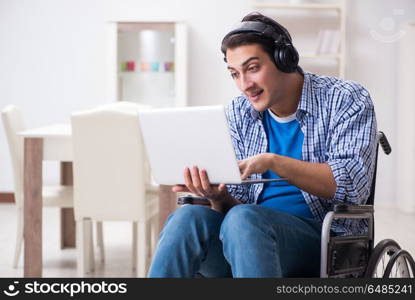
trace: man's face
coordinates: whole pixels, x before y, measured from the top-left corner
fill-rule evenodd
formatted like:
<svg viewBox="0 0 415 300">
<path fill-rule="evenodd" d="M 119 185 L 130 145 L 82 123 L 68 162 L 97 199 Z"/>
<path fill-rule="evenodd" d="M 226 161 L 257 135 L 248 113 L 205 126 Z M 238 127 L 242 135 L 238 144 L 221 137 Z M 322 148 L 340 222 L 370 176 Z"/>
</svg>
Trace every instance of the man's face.
<svg viewBox="0 0 415 300">
<path fill-rule="evenodd" d="M 226 55 L 229 71 L 238 88 L 245 94 L 256 111 L 262 112 L 276 104 L 282 96 L 283 91 L 282 82 L 283 84 L 282 72 L 279 71 L 267 53 L 263 50 L 261 46 L 257 44 L 238 46 L 237 48 L 226 50 Z"/>
</svg>

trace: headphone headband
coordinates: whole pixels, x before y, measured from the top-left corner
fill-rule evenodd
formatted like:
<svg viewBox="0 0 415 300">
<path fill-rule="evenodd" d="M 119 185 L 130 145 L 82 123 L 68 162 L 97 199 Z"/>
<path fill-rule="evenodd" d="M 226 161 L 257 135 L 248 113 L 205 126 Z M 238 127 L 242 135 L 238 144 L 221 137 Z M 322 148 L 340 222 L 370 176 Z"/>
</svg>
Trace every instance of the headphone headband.
<svg viewBox="0 0 415 300">
<path fill-rule="evenodd" d="M 277 27 L 284 33 L 278 33 L 272 26 L 259 21 L 243 21 L 238 27 L 228 33 L 223 39 L 222 43 L 230 36 L 235 34 L 242 33 L 252 33 L 265 36 L 272 39 L 276 42 L 274 43 L 278 43 L 283 40 L 291 44 L 291 37 L 287 30 L 281 26 Z"/>
<path fill-rule="evenodd" d="M 256 33 L 271 38 L 276 42 L 281 40 L 282 36 L 282 35 L 277 33 L 276 30 L 269 25 L 261 22 L 255 21 L 245 21 L 237 28 L 229 32 L 223 39 L 223 41 L 227 39 L 229 36 L 240 33 Z M 286 38 L 290 38 L 289 36 Z"/>
<path fill-rule="evenodd" d="M 264 23 L 260 21 L 243 21 L 239 26 L 239 27 L 233 30 L 226 34 L 222 41 L 222 45 L 230 36 L 241 33 L 250 33 L 272 39 L 274 42 L 274 61 L 278 69 L 284 72 L 289 73 L 293 72 L 297 69 L 299 58 L 298 52 L 294 47 L 291 42 L 291 37 L 287 30 L 283 27 L 277 23 L 278 30 L 271 25 Z"/>
</svg>

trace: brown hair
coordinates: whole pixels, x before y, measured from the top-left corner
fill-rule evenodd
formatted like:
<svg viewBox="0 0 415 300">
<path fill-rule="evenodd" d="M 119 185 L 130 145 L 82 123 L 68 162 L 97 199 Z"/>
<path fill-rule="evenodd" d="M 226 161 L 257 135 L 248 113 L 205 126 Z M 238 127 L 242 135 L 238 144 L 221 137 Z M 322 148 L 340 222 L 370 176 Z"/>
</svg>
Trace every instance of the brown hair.
<svg viewBox="0 0 415 300">
<path fill-rule="evenodd" d="M 270 56 L 271 60 L 275 63 L 274 56 L 275 44 L 272 38 L 253 33 L 247 32 L 249 33 L 239 33 L 231 35 L 223 39 L 221 46 L 221 50 L 224 55 L 224 60 L 226 63 L 226 51 L 229 49 L 233 49 L 240 46 L 247 45 L 255 44 L 259 44 L 266 53 Z M 249 21 L 258 21 L 273 27 L 277 33 L 282 35 L 286 37 L 291 43 L 291 37 L 287 29 L 274 20 L 270 18 L 265 16 L 258 12 L 254 12 L 245 16 L 242 20 L 242 22 Z"/>
</svg>

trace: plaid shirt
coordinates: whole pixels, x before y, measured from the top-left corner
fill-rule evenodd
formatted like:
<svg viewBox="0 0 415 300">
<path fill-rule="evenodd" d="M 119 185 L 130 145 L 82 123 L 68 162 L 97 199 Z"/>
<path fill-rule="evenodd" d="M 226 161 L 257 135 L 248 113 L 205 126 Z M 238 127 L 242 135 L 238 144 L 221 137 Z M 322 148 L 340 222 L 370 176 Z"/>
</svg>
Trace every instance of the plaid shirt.
<svg viewBox="0 0 415 300">
<path fill-rule="evenodd" d="M 346 81 L 331 77 L 321 76 L 305 72 L 301 99 L 296 113 L 296 117 L 300 124 L 304 137 L 302 149 L 302 160 L 315 163 L 328 163 L 332 170 L 337 187 L 334 197 L 330 199 L 323 199 L 302 190 L 304 198 L 316 220 L 322 222 L 327 212 L 337 203 L 364 204 L 369 196 L 374 169 L 375 159 L 377 127 L 373 104 L 369 94 L 366 89 L 356 82 Z M 255 111 L 245 96 L 242 95 L 234 99 L 226 108 L 226 112 L 234 148 L 238 161 L 267 151 L 267 138 L 262 122 L 262 113 Z M 228 189 L 233 196 L 244 203 L 256 203 L 264 184 L 252 185 L 227 185 Z M 356 234 L 364 232 L 367 228 L 367 220 L 338 219 L 333 222 L 332 231 L 339 234 Z M 261 179 L 262 174 L 252 174 L 251 178 Z"/>
</svg>

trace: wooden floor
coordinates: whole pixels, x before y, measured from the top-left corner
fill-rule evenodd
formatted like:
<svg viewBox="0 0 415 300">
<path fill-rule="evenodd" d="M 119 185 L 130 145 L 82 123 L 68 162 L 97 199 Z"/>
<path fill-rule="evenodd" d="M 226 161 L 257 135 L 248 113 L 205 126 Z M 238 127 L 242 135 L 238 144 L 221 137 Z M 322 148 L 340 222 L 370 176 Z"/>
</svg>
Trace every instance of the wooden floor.
<svg viewBox="0 0 415 300">
<path fill-rule="evenodd" d="M 96 250 L 96 270 L 93 277 L 133 277 L 134 275 L 132 268 L 132 226 L 126 222 L 106 222 L 104 225 L 104 234 L 106 254 L 106 263 L 102 264 L 98 262 L 98 254 Z M 59 214 L 58 210 L 53 208 L 45 208 L 43 217 L 44 265 L 43 277 L 76 277 L 76 253 L 74 249 L 69 249 L 61 250 L 59 247 Z M 415 257 L 415 216 L 402 213 L 393 207 L 381 206 L 383 207 L 375 207 L 375 213 L 376 223 L 375 232 L 376 242 L 385 238 L 391 238 L 395 240 L 405 249 L 406 249 Z M 0 204 L 0 277 L 22 277 L 23 272 L 22 263 L 22 257 L 17 269 L 12 269 L 12 260 L 14 255 L 16 223 L 16 214 L 14 204 Z"/>
</svg>

